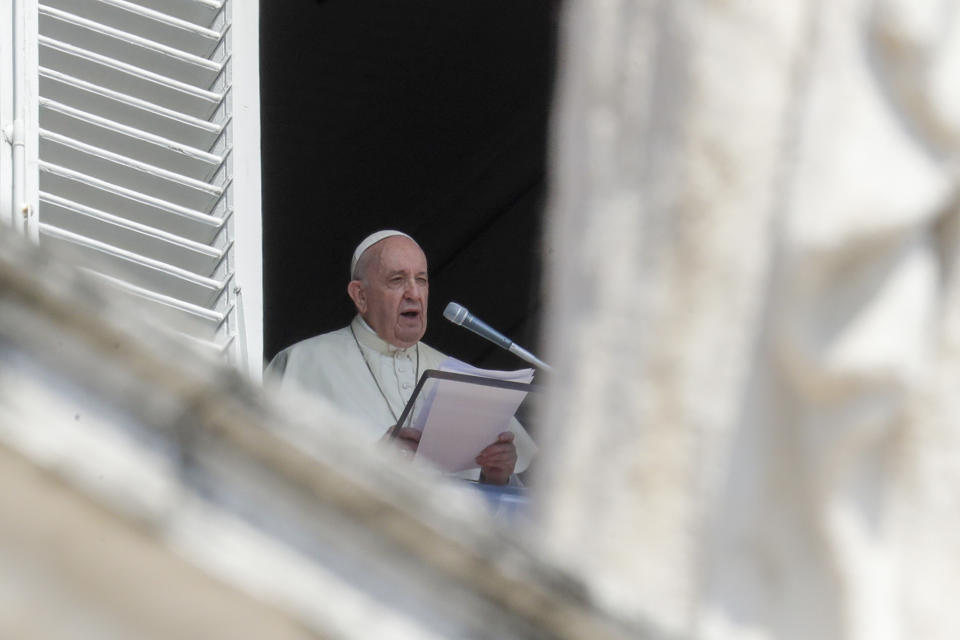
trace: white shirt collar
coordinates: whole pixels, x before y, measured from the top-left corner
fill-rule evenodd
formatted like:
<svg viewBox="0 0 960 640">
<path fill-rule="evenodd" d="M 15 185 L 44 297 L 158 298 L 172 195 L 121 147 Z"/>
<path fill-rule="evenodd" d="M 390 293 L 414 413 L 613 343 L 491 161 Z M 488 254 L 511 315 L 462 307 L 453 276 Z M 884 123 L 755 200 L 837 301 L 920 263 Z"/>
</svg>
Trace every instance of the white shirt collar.
<svg viewBox="0 0 960 640">
<path fill-rule="evenodd" d="M 351 324 L 358 341 L 365 347 L 383 355 L 394 356 L 400 354 L 405 354 L 410 350 L 416 348 L 416 344 L 406 348 L 399 347 L 391 344 L 380 338 L 376 333 L 358 313 L 354 318 Z"/>
</svg>

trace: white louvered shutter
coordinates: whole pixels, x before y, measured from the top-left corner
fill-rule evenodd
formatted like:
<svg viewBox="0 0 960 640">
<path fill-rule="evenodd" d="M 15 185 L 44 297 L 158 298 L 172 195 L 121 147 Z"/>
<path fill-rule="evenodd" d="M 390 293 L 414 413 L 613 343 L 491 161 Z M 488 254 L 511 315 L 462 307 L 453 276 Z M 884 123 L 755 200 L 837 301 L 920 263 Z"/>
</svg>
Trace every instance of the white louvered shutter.
<svg viewBox="0 0 960 640">
<path fill-rule="evenodd" d="M 258 140 L 243 147 L 245 155 L 239 159 L 236 79 L 246 83 L 246 101 L 256 97 L 256 28 L 238 31 L 232 22 L 239 12 L 231 6 L 246 1 L 243 11 L 250 16 L 252 0 L 38 0 L 36 4 L 36 128 L 37 210 L 35 234 L 41 244 L 66 245 L 94 256 L 101 266 L 96 274 L 148 302 L 200 320 L 190 337 L 226 354 L 232 361 L 258 371 L 260 349 L 259 322 L 248 318 L 260 316 Z M 254 261 L 242 290 L 237 277 L 240 241 L 257 247 L 245 254 Z M 244 173 L 256 175 L 256 192 L 237 182 L 238 162 L 244 162 Z M 252 33 L 243 44 L 253 50 L 238 71 L 237 38 Z M 243 136 L 259 136 L 258 124 L 246 122 Z M 242 192 L 248 210 L 238 222 L 238 197 Z"/>
</svg>

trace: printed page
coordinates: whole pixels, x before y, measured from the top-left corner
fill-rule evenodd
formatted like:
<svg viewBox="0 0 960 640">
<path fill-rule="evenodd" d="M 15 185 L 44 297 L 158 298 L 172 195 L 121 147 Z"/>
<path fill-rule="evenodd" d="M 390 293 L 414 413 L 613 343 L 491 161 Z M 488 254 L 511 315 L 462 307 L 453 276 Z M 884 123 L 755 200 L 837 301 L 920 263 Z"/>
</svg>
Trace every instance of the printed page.
<svg viewBox="0 0 960 640">
<path fill-rule="evenodd" d="M 499 433 L 505 431 L 511 419 L 527 394 L 525 390 L 507 389 L 466 382 L 437 379 L 428 379 L 420 393 L 421 400 L 414 412 L 410 425 L 423 431 L 416 457 L 428 460 L 445 472 L 458 472 L 477 467 L 475 458 L 487 446 L 495 442 Z M 479 369 L 451 358 L 441 366 L 441 370 L 515 382 L 528 383 L 532 381 L 534 370 L 500 371 Z"/>
<path fill-rule="evenodd" d="M 534 369 L 530 368 L 515 370 L 495 370 L 478 368 L 452 357 L 448 357 L 440 366 L 440 370 L 479 376 L 502 380 L 526 383 L 532 382 L 534 374 Z"/>
</svg>

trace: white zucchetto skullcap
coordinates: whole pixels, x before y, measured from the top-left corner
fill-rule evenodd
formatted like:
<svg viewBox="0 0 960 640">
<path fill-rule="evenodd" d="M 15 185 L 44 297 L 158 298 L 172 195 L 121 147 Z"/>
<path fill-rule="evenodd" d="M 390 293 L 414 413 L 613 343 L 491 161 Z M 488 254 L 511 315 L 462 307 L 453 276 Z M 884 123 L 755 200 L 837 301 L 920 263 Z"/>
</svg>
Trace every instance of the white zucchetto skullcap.
<svg viewBox="0 0 960 640">
<path fill-rule="evenodd" d="M 350 269 L 350 278 L 354 280 L 356 267 L 359 260 L 363 253 L 373 245 L 380 241 L 390 237 L 397 236 L 405 237 L 416 243 L 411 236 L 400 231 L 394 230 L 381 230 L 371 234 L 362 240 L 355 250 L 352 257 Z"/>
</svg>

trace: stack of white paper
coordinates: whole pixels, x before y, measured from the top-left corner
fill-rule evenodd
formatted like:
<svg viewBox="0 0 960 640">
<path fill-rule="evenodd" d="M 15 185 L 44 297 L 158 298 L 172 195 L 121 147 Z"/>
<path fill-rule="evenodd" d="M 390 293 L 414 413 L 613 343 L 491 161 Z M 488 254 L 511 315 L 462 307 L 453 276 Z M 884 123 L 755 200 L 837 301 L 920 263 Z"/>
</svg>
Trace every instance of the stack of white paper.
<svg viewBox="0 0 960 640">
<path fill-rule="evenodd" d="M 422 431 L 416 457 L 427 459 L 445 472 L 457 472 L 476 467 L 475 457 L 487 446 L 495 442 L 499 433 L 507 430 L 508 424 L 526 395 L 526 390 L 502 388 L 467 382 L 429 378 L 421 390 L 409 425 Z M 480 369 L 453 358 L 449 358 L 441 365 L 440 370 L 484 378 L 529 384 L 533 378 L 533 368 L 510 371 Z"/>
<path fill-rule="evenodd" d="M 525 383 L 531 383 L 534 375 L 534 369 L 528 368 L 510 371 L 485 369 L 479 368 L 452 357 L 448 357 L 440 366 L 440 370 L 495 379 Z"/>
</svg>

